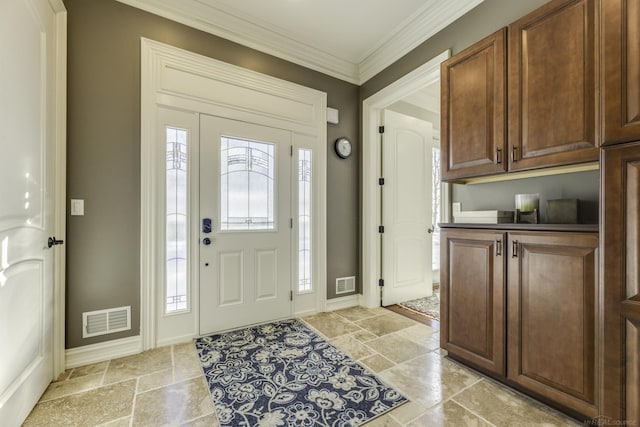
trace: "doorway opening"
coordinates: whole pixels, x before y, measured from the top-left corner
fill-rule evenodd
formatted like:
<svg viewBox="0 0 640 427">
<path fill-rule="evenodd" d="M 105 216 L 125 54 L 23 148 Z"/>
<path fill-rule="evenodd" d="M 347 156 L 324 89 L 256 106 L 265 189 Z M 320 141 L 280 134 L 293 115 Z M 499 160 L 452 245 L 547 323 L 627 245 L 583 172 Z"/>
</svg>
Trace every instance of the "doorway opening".
<svg viewBox="0 0 640 427">
<path fill-rule="evenodd" d="M 402 311 L 430 324 L 429 317 L 418 314 L 418 310 L 406 310 L 395 305 L 418 299 L 435 297 L 435 315 L 439 314 L 439 223 L 449 221 L 449 187 L 440 182 L 439 160 L 440 108 L 440 64 L 450 56 L 449 51 L 445 51 L 419 68 L 365 100 L 363 104 L 363 118 L 365 143 L 363 171 L 363 248 L 364 303 L 367 307 L 384 306 Z M 403 252 L 419 258 L 409 262 L 402 262 L 402 245 L 410 247 L 406 242 L 398 242 L 395 224 L 405 226 L 409 218 L 394 218 L 392 212 L 403 199 L 412 198 L 414 213 L 419 211 L 421 216 L 420 222 L 414 214 L 413 249 Z M 402 176 L 393 176 L 397 188 L 391 187 L 385 174 L 394 173 L 394 168 L 401 170 L 408 168 L 410 177 L 420 182 L 402 183 Z M 407 148 L 411 146 L 418 150 L 411 157 L 413 164 L 418 156 L 424 167 L 424 174 L 416 164 L 406 165 L 394 153 L 407 155 Z M 415 196 L 422 191 L 425 196 L 418 206 Z M 416 135 L 421 135 L 421 142 L 408 136 L 412 132 Z M 399 115 L 403 121 L 399 129 L 395 120 Z M 379 185 L 378 177 L 384 177 L 384 185 Z M 377 133 L 381 125 L 385 126 L 383 134 Z M 384 233 L 379 233 L 378 225 L 384 226 Z M 390 220 L 392 229 L 387 233 Z M 397 187 L 404 193 L 399 196 Z"/>
</svg>

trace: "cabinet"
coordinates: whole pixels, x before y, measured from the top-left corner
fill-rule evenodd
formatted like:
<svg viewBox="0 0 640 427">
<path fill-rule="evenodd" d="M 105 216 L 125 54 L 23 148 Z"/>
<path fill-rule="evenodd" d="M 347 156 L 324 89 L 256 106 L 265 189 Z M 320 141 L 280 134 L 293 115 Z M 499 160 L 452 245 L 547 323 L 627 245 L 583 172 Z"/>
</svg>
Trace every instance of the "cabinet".
<svg viewBox="0 0 640 427">
<path fill-rule="evenodd" d="M 443 228 L 441 238 L 441 347 L 447 350 L 450 356 L 484 370 L 507 382 L 587 417 L 598 417 L 599 376 L 598 329 L 598 233 L 519 231 L 504 227 L 500 230 L 491 229 Z"/>
<path fill-rule="evenodd" d="M 613 420 L 625 420 L 627 425 L 638 425 L 640 421 L 640 228 L 640 143 L 631 143 L 603 149 L 601 161 L 603 169 L 601 176 L 602 205 L 603 289 L 603 303 L 602 307 L 604 322 L 603 346 L 604 351 L 602 397 L 602 415 Z"/>
<path fill-rule="evenodd" d="M 441 347 L 456 356 L 488 371 L 505 376 L 505 266 L 503 252 L 505 233 L 482 230 L 469 230 L 441 229 L 441 248 Z"/>
<path fill-rule="evenodd" d="M 598 278 L 598 238 L 596 234 L 546 233 L 510 233 L 510 255 L 508 259 L 508 335 L 507 340 L 508 379 L 524 388 L 584 415 L 595 418 L 598 414 L 596 398 L 597 346 L 598 329 L 597 322 Z"/>
<path fill-rule="evenodd" d="M 597 109 L 596 46 L 596 0 L 553 0 L 509 26 L 508 53 L 508 112 L 509 170 L 520 170 L 593 161 L 598 159 Z"/>
<path fill-rule="evenodd" d="M 638 47 L 640 43 L 640 2 L 624 0 L 606 0 L 602 2 L 603 36 L 603 65 L 602 81 L 604 104 L 604 122 L 603 126 L 604 144 L 608 144 L 623 141 L 640 140 L 640 51 Z"/>
<path fill-rule="evenodd" d="M 506 55 L 505 57 L 506 29 L 503 29 L 477 43 L 444 62 L 441 66 L 441 122 L 442 179 L 446 180 L 499 173 L 506 171 L 506 161 L 504 157 L 506 120 L 505 113 L 506 102 L 505 91 Z"/>
</svg>

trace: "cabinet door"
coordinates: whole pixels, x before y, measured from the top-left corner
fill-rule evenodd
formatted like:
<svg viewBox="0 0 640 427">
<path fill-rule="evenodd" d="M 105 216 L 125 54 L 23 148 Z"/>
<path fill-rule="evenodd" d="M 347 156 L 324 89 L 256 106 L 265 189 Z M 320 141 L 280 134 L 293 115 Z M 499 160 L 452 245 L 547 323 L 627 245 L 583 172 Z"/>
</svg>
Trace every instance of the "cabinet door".
<svg viewBox="0 0 640 427">
<path fill-rule="evenodd" d="M 529 390 L 591 418 L 598 415 L 596 404 L 597 340 L 598 250 L 598 236 L 593 234 L 553 233 L 510 233 L 510 255 L 508 259 L 508 378 Z"/>
<path fill-rule="evenodd" d="M 509 170 L 520 170 L 592 161 L 598 160 L 597 114 L 596 65 L 595 22 L 595 0 L 554 0 L 509 26 L 509 62 L 508 67 L 509 101 Z"/>
<path fill-rule="evenodd" d="M 441 67 L 441 136 L 442 178 L 446 180 L 499 173 L 506 171 L 506 163 L 504 155 L 505 141 L 505 107 L 506 103 L 505 88 L 506 59 L 505 54 L 506 28 L 477 43 L 444 62 Z"/>
<path fill-rule="evenodd" d="M 505 375 L 505 321 L 504 317 L 505 283 L 505 264 L 503 254 L 504 233 L 479 230 L 442 229 L 441 272 L 441 347 L 447 350 L 450 355 L 466 361 L 476 366 L 503 376 Z"/>
<path fill-rule="evenodd" d="M 604 352 L 602 396 L 602 415 L 613 420 L 626 420 L 628 425 L 640 425 L 640 217 L 640 142 L 604 149 L 602 156 L 603 167 L 601 189 L 603 201 L 602 235 L 604 292 L 602 308 L 604 316 Z"/>
<path fill-rule="evenodd" d="M 640 2 L 624 0 L 606 0 L 602 2 L 603 8 L 603 66 L 604 118 L 604 144 L 640 139 L 640 48 Z"/>
</svg>

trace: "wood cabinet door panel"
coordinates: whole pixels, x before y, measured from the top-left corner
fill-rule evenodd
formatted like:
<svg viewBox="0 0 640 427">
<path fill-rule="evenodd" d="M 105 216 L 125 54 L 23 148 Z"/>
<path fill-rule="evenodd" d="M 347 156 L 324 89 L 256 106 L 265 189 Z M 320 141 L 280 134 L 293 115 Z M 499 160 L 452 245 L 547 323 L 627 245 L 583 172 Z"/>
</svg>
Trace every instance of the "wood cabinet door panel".
<svg viewBox="0 0 640 427">
<path fill-rule="evenodd" d="M 640 143 L 630 143 L 606 148 L 602 152 L 601 162 L 603 169 L 601 176 L 602 212 L 603 284 L 603 299 L 602 306 L 604 327 L 603 342 L 603 381 L 601 393 L 602 416 L 615 421 L 625 420 L 627 425 L 638 425 L 640 421 L 640 242 Z"/>
<path fill-rule="evenodd" d="M 596 102 L 596 87 L 595 0 L 554 0 L 509 26 L 509 62 L 508 67 L 509 101 L 509 170 L 518 170 L 598 160 L 598 149 Z"/>
<path fill-rule="evenodd" d="M 503 172 L 507 169 L 504 157 L 505 133 L 505 83 L 506 61 L 505 52 L 506 32 L 505 28 L 477 43 L 444 62 L 441 67 L 441 96 L 442 176 L 444 180 Z"/>
<path fill-rule="evenodd" d="M 550 233 L 527 234 L 523 233 L 510 233 L 511 255 L 508 259 L 508 379 L 587 416 L 596 416 L 596 357 L 598 276 L 597 271 L 598 237 L 592 234 Z"/>
<path fill-rule="evenodd" d="M 640 48 L 640 2 L 633 0 L 607 0 L 602 2 L 603 36 L 603 71 L 604 115 L 603 144 L 607 144 L 640 139 Z"/>
<path fill-rule="evenodd" d="M 504 274 L 505 266 L 502 250 L 504 239 L 504 233 L 473 230 L 442 230 L 443 249 L 441 259 L 441 346 L 449 351 L 451 355 L 461 358 L 479 367 L 504 376 L 505 372 L 505 363 Z"/>
</svg>

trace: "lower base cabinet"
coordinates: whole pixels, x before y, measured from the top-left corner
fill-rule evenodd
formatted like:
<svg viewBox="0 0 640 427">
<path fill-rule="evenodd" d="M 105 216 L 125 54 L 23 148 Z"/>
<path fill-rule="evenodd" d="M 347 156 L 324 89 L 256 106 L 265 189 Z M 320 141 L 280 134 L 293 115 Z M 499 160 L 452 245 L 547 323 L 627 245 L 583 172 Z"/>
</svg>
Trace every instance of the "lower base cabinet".
<svg viewBox="0 0 640 427">
<path fill-rule="evenodd" d="M 441 256 L 441 345 L 449 354 L 550 402 L 565 408 L 575 415 L 594 418 L 598 416 L 597 395 L 598 386 L 597 367 L 599 362 L 597 348 L 599 334 L 598 323 L 598 233 L 513 231 L 443 228 Z"/>
</svg>

